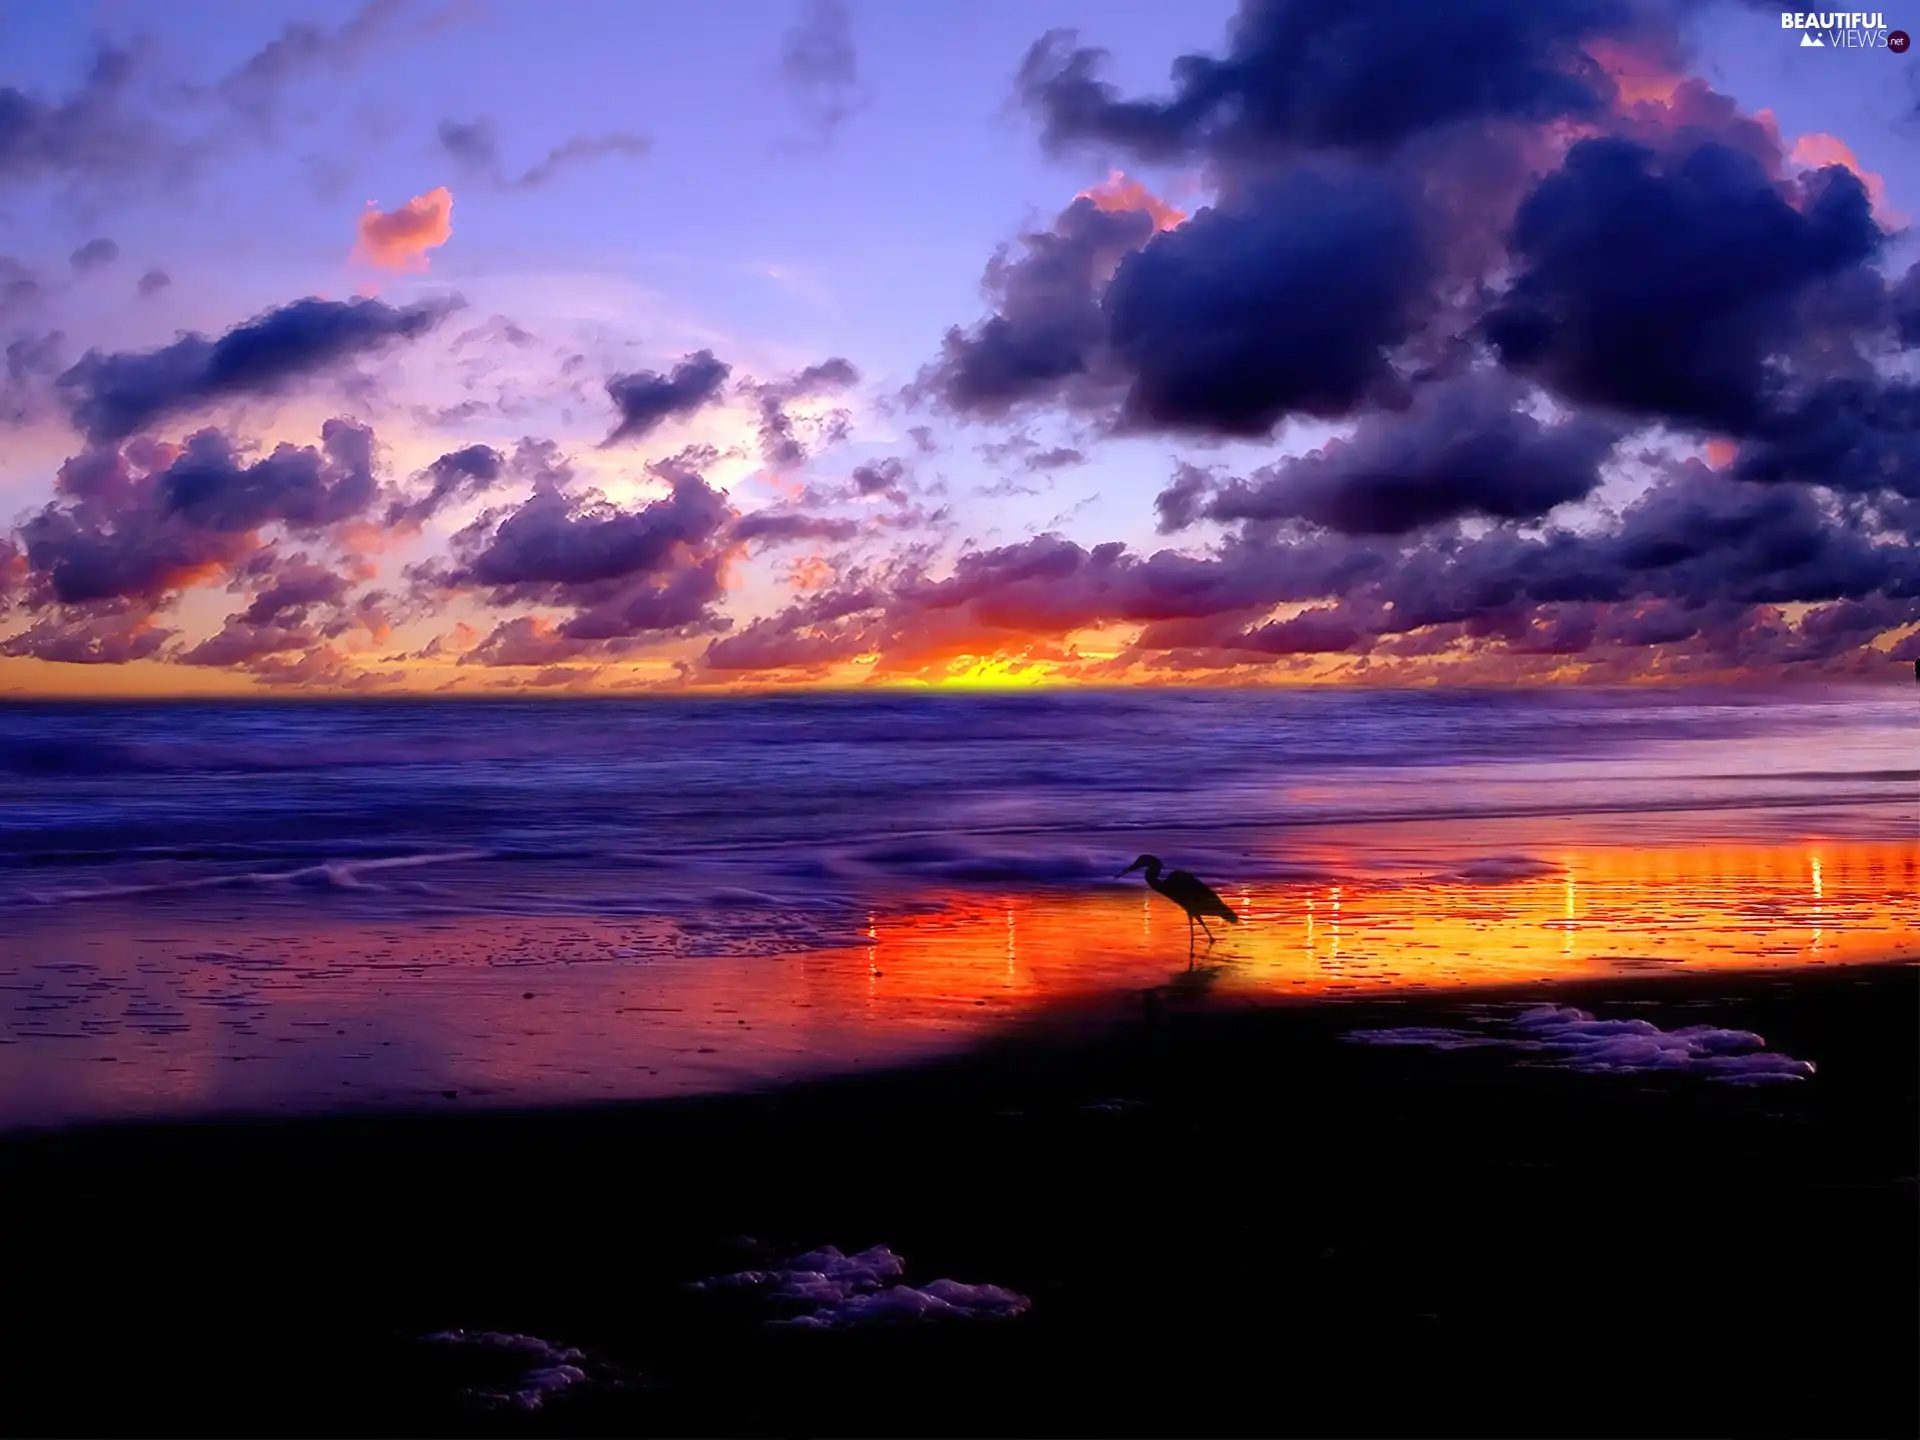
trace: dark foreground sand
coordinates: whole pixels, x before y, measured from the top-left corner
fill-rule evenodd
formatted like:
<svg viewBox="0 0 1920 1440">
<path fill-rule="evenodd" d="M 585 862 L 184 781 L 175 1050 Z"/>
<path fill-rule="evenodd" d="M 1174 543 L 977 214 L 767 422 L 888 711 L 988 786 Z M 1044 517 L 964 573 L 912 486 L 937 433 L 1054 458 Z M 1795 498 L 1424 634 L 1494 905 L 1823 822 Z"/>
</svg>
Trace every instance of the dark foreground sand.
<svg viewBox="0 0 1920 1440">
<path fill-rule="evenodd" d="M 1904 967 L 1568 986 L 1546 998 L 1658 1023 L 1739 1025 L 1821 1068 L 1812 1082 L 1740 1089 L 1691 1077 L 1596 1076 L 1516 1066 L 1512 1052 L 1384 1050 L 1339 1041 L 1353 1027 L 1447 1023 L 1475 995 L 1201 1014 L 1165 996 L 1154 1019 L 1092 1037 L 1027 1036 L 946 1065 L 750 1097 L 515 1116 L 447 1108 L 436 1116 L 105 1130 L 0 1139 L 0 1310 L 6 1326 L 0 1433 L 235 1433 L 1907 1435 L 1920 1429 L 1916 1072 L 1920 1069 L 1920 969 Z M 918 1279 L 996 1282 L 1034 1298 L 1020 1319 L 821 1334 L 764 1328 L 754 1303 L 683 1292 L 680 1282 L 821 1244 L 893 1247 Z M 447 1356 L 408 1337 L 453 1326 L 536 1334 L 627 1367 L 640 1384 L 572 1395 L 534 1415 L 463 1411 Z"/>
</svg>

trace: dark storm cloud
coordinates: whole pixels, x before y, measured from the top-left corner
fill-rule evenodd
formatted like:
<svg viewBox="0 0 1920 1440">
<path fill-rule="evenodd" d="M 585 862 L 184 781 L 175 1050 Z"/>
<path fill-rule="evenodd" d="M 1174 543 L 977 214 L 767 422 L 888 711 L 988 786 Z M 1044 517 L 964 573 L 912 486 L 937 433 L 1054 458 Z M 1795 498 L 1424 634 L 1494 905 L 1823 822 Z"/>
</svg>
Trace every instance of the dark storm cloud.
<svg viewBox="0 0 1920 1440">
<path fill-rule="evenodd" d="M 1423 131 L 1462 121 L 1544 121 L 1595 116 L 1611 99 L 1612 85 L 1579 47 L 1584 38 L 1625 29 L 1633 12 L 1623 0 L 1463 0 L 1442 6 L 1418 0 L 1355 4 L 1344 0 L 1243 0 L 1224 56 L 1186 55 L 1173 62 L 1173 93 L 1164 100 L 1126 99 L 1100 76 L 1107 53 L 1080 45 L 1072 31 L 1053 31 L 1034 44 L 1019 71 L 1019 93 L 1042 118 L 1044 139 L 1054 148 L 1082 145 L 1121 150 L 1147 160 L 1166 161 L 1202 156 L 1238 157 L 1296 149 L 1380 151 Z"/>
<path fill-rule="evenodd" d="M 740 542 L 757 541 L 764 546 L 803 540 L 842 542 L 853 539 L 861 529 L 857 521 L 798 513 L 762 510 L 745 516 L 734 525 L 731 532 L 733 539 Z"/>
<path fill-rule="evenodd" d="M 937 363 L 922 373 L 913 391 L 959 413 L 994 419 L 1028 403 L 1058 402 L 1106 413 L 1120 399 L 1114 419 L 1122 428 L 1241 437 L 1265 436 L 1287 414 L 1337 415 L 1399 387 L 1391 352 L 1417 332 L 1433 305 L 1434 275 L 1417 207 L 1399 178 L 1346 170 L 1299 170 L 1261 184 L 1160 234 L 1146 211 L 1100 209 L 1089 197 L 1076 200 L 1049 231 L 1027 236 L 1018 258 L 1002 253 L 989 268 L 987 286 L 996 312 L 973 330 L 950 329 Z"/>
<path fill-rule="evenodd" d="M 1620 426 L 1579 414 L 1548 425 L 1520 408 L 1525 391 L 1501 374 L 1479 374 L 1417 391 L 1411 410 L 1367 415 L 1351 440 L 1265 468 L 1249 478 L 1217 486 L 1203 514 L 1218 521 L 1299 521 L 1353 535 L 1396 534 L 1468 516 L 1508 520 L 1536 520 L 1560 505 L 1585 498 L 1601 483 L 1600 467 L 1622 434 Z M 1157 501 L 1165 528 L 1183 513 L 1192 493 L 1192 475 L 1184 474 Z"/>
<path fill-rule="evenodd" d="M 88 241 L 74 250 L 69 257 L 70 266 L 77 273 L 84 274 L 109 265 L 119 257 L 120 247 L 108 237 L 97 237 Z"/>
<path fill-rule="evenodd" d="M 605 387 L 621 418 L 601 446 L 604 448 L 623 441 L 643 439 L 668 419 L 683 419 L 720 399 L 732 368 L 704 349 L 687 356 L 666 375 L 649 370 L 614 376 Z"/>
<path fill-rule="evenodd" d="M 88 353 L 60 379 L 74 425 L 95 444 L 129 436 L 157 420 L 222 399 L 279 392 L 290 383 L 427 332 L 451 310 L 455 302 L 433 301 L 397 308 L 371 298 L 342 302 L 307 298 L 257 316 L 213 340 L 193 332 L 160 349 L 146 352 Z"/>
<path fill-rule="evenodd" d="M 172 285 L 172 279 L 166 271 L 156 266 L 150 268 L 142 274 L 136 285 L 136 290 L 139 296 L 144 299 L 151 298 Z"/>
<path fill-rule="evenodd" d="M 781 72 L 815 140 L 823 145 L 860 107 L 858 57 L 845 0 L 802 0 L 802 15 L 787 32 L 782 43 Z"/>
<path fill-rule="evenodd" d="M 1518 277 L 1487 318 L 1487 334 L 1507 365 L 1539 377 L 1570 398 L 1743 434 L 1754 430 L 1779 385 L 1778 362 L 1800 333 L 1795 303 L 1814 282 L 1860 265 L 1874 255 L 1883 239 L 1859 179 L 1834 166 L 1809 178 L 1805 208 L 1795 208 L 1751 156 L 1713 142 L 1667 157 L 1625 140 L 1582 140 L 1521 206 L 1511 240 Z"/>
<path fill-rule="evenodd" d="M 955 327 L 947 331 L 940 360 L 920 376 L 915 389 L 956 412 L 994 417 L 1026 403 L 1056 399 L 1065 385 L 1091 375 L 1107 344 L 1108 321 L 1099 304 L 1103 288 L 1122 258 L 1146 244 L 1154 235 L 1154 220 L 1144 211 L 1106 211 L 1084 196 L 1065 209 L 1051 230 L 1025 235 L 1018 257 L 1003 251 L 989 263 L 985 283 L 996 313 L 970 331 Z"/>
<path fill-rule="evenodd" d="M 395 499 L 386 511 L 386 525 L 418 524 L 430 518 L 449 503 L 483 493 L 497 483 L 506 472 L 507 459 L 501 452 L 489 446 L 477 444 L 439 456 L 423 473 L 428 485 L 426 492 L 409 499 Z"/>
<path fill-rule="evenodd" d="M 1909 500 L 1920 500 L 1920 385 L 1895 381 L 1851 380 L 1826 383 L 1764 423 L 1758 441 L 1742 449 L 1734 472 L 1742 478 L 1761 482 L 1815 484 L 1867 495 L 1887 489 Z"/>
<path fill-rule="evenodd" d="M 1410 205 L 1394 183 L 1355 176 L 1337 178 L 1298 171 L 1253 196 L 1244 208 L 1208 208 L 1124 261 L 1105 297 L 1112 350 L 1129 377 L 1123 420 L 1131 427 L 1262 437 L 1287 414 L 1337 415 L 1396 388 L 1386 352 L 1413 331 L 1432 281 Z"/>
<path fill-rule="evenodd" d="M 437 132 L 440 146 L 467 175 L 504 190 L 528 190 L 538 188 L 553 180 L 561 171 L 576 164 L 607 157 L 639 158 L 651 152 L 651 141 L 645 136 L 622 131 L 600 136 L 574 136 L 549 149 L 544 158 L 516 176 L 508 174 L 500 156 L 498 134 L 492 122 L 484 118 L 466 122 L 442 119 Z"/>
</svg>

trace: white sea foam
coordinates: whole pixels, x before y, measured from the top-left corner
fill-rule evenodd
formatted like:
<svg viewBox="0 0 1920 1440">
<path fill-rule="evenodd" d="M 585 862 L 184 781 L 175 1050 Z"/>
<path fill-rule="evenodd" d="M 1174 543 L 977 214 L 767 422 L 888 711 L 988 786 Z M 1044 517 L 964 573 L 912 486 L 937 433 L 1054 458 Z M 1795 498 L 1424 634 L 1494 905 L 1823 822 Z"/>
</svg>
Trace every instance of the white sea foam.
<svg viewBox="0 0 1920 1440">
<path fill-rule="evenodd" d="M 1767 1050 L 1764 1037 L 1749 1031 L 1702 1025 L 1666 1030 L 1644 1019 L 1602 1020 L 1588 1012 L 1569 1006 L 1543 1005 L 1527 1009 L 1507 1023 L 1506 1034 L 1444 1027 L 1409 1027 L 1350 1031 L 1344 1038 L 1355 1043 L 1440 1049 L 1495 1047 L 1552 1053 L 1556 1065 L 1588 1073 L 1691 1073 L 1727 1083 L 1748 1084 L 1803 1080 L 1815 1075 L 1814 1063 Z M 1500 1022 L 1474 1017 L 1481 1024 Z"/>
<path fill-rule="evenodd" d="M 552 1398 L 574 1387 L 591 1383 L 586 1354 L 577 1348 L 557 1346 L 538 1337 L 526 1334 L 453 1329 L 424 1336 L 428 1343 L 455 1348 L 485 1359 L 498 1359 L 511 1378 L 498 1382 L 466 1387 L 465 1396 L 485 1409 L 511 1408 L 529 1412 L 540 1410 Z"/>
<path fill-rule="evenodd" d="M 778 1327 L 814 1329 L 941 1319 L 992 1319 L 1017 1317 L 1031 1306 L 1027 1297 L 999 1286 L 937 1279 L 917 1287 L 904 1283 L 905 1260 L 886 1246 L 876 1246 L 849 1256 L 831 1244 L 796 1256 L 776 1268 L 739 1271 L 692 1283 L 690 1290 L 760 1289 L 780 1308 L 792 1311 L 766 1322 Z"/>
</svg>

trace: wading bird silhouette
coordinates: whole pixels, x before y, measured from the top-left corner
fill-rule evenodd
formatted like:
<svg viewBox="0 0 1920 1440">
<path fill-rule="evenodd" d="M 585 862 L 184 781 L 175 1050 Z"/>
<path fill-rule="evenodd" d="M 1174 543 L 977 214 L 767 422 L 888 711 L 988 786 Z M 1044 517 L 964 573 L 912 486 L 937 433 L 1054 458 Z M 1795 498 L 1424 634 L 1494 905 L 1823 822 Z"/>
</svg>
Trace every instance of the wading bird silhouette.
<svg viewBox="0 0 1920 1440">
<path fill-rule="evenodd" d="M 1176 903 L 1186 912 L 1189 922 L 1190 956 L 1195 942 L 1193 927 L 1196 919 L 1212 945 L 1217 938 L 1206 924 L 1206 917 L 1210 915 L 1238 925 L 1238 915 L 1209 887 L 1187 871 L 1175 870 L 1162 874 L 1163 866 L 1160 858 L 1144 853 L 1121 872 L 1120 878 L 1139 868 L 1144 870 L 1148 886 Z"/>
</svg>

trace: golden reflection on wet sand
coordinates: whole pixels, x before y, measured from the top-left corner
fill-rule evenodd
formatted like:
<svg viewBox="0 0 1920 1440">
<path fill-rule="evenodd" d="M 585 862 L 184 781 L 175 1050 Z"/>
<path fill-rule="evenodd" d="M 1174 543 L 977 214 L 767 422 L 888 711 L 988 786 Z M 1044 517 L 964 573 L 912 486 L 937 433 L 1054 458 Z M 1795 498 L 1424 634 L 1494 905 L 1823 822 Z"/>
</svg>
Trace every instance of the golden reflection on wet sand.
<svg viewBox="0 0 1920 1440">
<path fill-rule="evenodd" d="M 427 922 L 208 921 L 205 916 L 153 910 L 111 927 L 79 909 L 47 911 L 0 950 L 0 1125 L 161 1113 L 468 1102 L 518 1104 L 647 1096 L 764 1083 L 813 1071 L 876 1065 L 943 1047 L 1063 1002 L 1163 983 L 1187 968 L 1187 924 L 1177 907 L 1145 890 L 1115 885 L 1081 893 L 943 893 L 907 914 L 875 908 L 859 944 L 787 953 L 689 953 L 675 921 L 491 917 Z M 1382 880 L 1221 886 L 1244 920 L 1199 954 L 1213 994 L 1240 998 L 1322 996 L 1725 968 L 1822 965 L 1920 953 L 1911 899 L 1920 884 L 1920 844 L 1807 841 L 1794 844 L 1540 850 L 1555 868 L 1506 880 L 1433 874 Z"/>
</svg>

